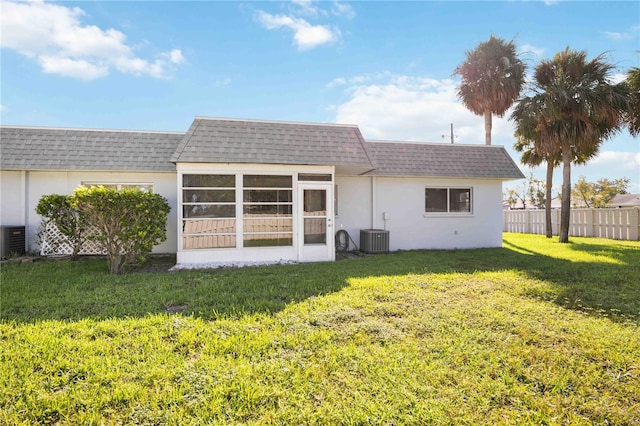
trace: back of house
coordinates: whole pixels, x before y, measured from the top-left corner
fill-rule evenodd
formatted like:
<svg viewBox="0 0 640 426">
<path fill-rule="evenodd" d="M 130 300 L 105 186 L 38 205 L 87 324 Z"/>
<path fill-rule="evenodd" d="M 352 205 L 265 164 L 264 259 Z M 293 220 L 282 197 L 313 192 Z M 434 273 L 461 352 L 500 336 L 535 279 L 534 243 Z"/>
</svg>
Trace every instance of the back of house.
<svg viewBox="0 0 640 426">
<path fill-rule="evenodd" d="M 479 145 L 366 141 L 355 125 L 196 117 L 187 132 L 130 131 L 11 126 L 0 126 L 1 204 L 1 226 L 25 226 L 28 251 L 42 251 L 47 239 L 60 237 L 41 233 L 42 218 L 34 212 L 41 195 L 53 193 L 69 194 L 80 185 L 103 185 L 119 188 L 134 187 L 155 192 L 167 198 L 172 210 L 167 225 L 167 240 L 153 250 L 157 253 L 177 253 L 177 264 L 185 266 L 327 261 L 335 260 L 336 233 L 373 252 L 407 249 L 457 249 L 501 246 L 502 239 L 502 181 L 524 177 L 503 147 Z"/>
</svg>

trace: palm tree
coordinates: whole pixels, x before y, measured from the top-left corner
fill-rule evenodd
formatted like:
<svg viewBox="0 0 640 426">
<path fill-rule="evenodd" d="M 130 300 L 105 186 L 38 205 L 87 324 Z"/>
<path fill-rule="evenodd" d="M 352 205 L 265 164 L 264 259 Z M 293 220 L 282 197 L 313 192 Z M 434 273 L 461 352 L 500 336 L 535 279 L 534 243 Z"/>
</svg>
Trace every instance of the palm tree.
<svg viewBox="0 0 640 426">
<path fill-rule="evenodd" d="M 542 151 L 542 146 L 546 146 L 540 140 L 540 135 L 535 130 L 535 123 L 531 120 L 524 117 L 532 112 L 527 110 L 528 105 L 525 100 L 517 103 L 510 119 L 516 120 L 516 128 L 515 135 L 517 139 L 514 145 L 514 149 L 522 154 L 520 161 L 522 164 L 534 167 L 539 166 L 544 163 L 546 165 L 545 188 L 545 234 L 547 238 L 552 238 L 553 234 L 552 224 L 551 209 L 553 177 L 554 169 L 559 166 L 562 158 L 560 151 L 546 152 Z M 595 150 L 580 152 L 574 151 L 574 157 L 573 162 L 580 165 L 585 164 L 597 155 L 599 148 L 594 146 Z"/>
<path fill-rule="evenodd" d="M 635 67 L 628 71 L 625 83 L 629 92 L 629 110 L 625 118 L 630 133 L 634 136 L 638 136 L 640 133 L 640 68 Z"/>
<path fill-rule="evenodd" d="M 559 165 L 559 155 L 555 154 L 547 154 L 540 152 L 535 140 L 527 139 L 520 133 L 520 129 L 516 129 L 517 142 L 513 145 L 515 150 L 522 153 L 521 159 L 521 163 L 528 166 L 535 167 L 545 163 L 546 167 L 545 196 L 545 233 L 547 238 L 552 238 L 553 233 L 552 226 L 551 209 L 553 170 Z"/>
<path fill-rule="evenodd" d="M 474 50 L 466 52 L 466 59 L 454 71 L 454 75 L 460 75 L 462 80 L 457 93 L 458 97 L 468 109 L 477 115 L 483 115 L 485 122 L 485 143 L 491 146 L 492 114 L 502 117 L 519 96 L 524 84 L 526 66 L 517 56 L 515 44 L 511 41 L 507 42 L 492 35 L 488 41 L 480 43 Z"/>
<path fill-rule="evenodd" d="M 612 84 L 609 79 L 613 66 L 607 63 L 602 54 L 587 63 L 585 51 L 572 51 L 567 48 L 554 56 L 553 60 L 543 61 L 536 68 L 534 77 L 533 94 L 521 100 L 512 117 L 517 123 L 518 128 L 525 129 L 525 138 L 534 141 L 534 148 L 538 154 L 550 156 L 559 155 L 563 168 L 562 200 L 559 242 L 568 243 L 569 220 L 570 222 L 571 162 L 585 162 L 596 154 L 602 142 L 619 130 L 622 124 L 623 116 L 627 109 L 627 92 L 624 84 Z"/>
</svg>

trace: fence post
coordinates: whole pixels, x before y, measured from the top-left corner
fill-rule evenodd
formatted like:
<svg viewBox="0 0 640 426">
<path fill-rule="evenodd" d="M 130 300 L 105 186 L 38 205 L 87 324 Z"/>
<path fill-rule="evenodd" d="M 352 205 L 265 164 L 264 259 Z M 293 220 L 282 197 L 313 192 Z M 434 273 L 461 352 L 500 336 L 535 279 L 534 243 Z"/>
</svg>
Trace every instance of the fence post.
<svg viewBox="0 0 640 426">
<path fill-rule="evenodd" d="M 640 240 L 640 234 L 639 230 L 640 226 L 639 220 L 640 212 L 640 207 L 636 207 L 630 211 L 628 216 L 629 218 L 629 240 L 636 241 Z"/>
</svg>

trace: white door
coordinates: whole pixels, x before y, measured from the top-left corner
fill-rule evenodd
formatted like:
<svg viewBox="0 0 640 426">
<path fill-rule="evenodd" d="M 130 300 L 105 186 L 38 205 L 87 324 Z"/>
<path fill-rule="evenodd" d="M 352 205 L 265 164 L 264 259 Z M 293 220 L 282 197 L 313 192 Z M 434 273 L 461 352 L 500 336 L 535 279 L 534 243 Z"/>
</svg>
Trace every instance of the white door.
<svg viewBox="0 0 640 426">
<path fill-rule="evenodd" d="M 333 184 L 307 183 L 298 183 L 298 204 L 299 208 L 298 233 L 299 260 L 303 262 L 328 261 L 335 259 L 333 230 Z"/>
</svg>

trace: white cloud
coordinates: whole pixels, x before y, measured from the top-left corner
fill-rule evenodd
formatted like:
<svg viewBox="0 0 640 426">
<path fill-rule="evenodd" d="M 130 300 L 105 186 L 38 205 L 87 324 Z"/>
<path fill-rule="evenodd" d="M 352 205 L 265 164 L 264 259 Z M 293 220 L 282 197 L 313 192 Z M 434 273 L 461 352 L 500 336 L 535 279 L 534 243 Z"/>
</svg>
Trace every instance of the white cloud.
<svg viewBox="0 0 640 426">
<path fill-rule="evenodd" d="M 0 112 L 3 112 L 8 111 L 8 107 L 7 107 L 4 105 L 0 105 Z"/>
<path fill-rule="evenodd" d="M 362 74 L 347 78 L 343 77 L 339 77 L 326 84 L 326 88 L 334 88 L 339 86 L 343 86 L 348 84 L 355 85 L 360 85 L 364 83 L 385 78 L 388 78 L 392 75 L 388 72 L 380 72 L 382 73 L 368 74 Z"/>
<path fill-rule="evenodd" d="M 170 62 L 171 62 L 178 65 L 184 63 L 185 59 L 180 49 L 174 49 L 169 52 L 169 58 Z"/>
<path fill-rule="evenodd" d="M 218 80 L 215 82 L 215 86 L 218 87 L 222 87 L 230 85 L 232 81 L 231 78 L 228 77 L 221 80 Z"/>
<path fill-rule="evenodd" d="M 610 81 L 612 82 L 610 83 L 616 84 L 626 80 L 627 76 L 627 74 L 625 73 L 616 73 L 612 75 L 611 76 Z"/>
<path fill-rule="evenodd" d="M 625 32 L 617 32 L 603 31 L 606 38 L 613 40 L 621 40 L 636 39 L 640 30 L 640 26 L 634 26 L 629 28 L 629 30 Z"/>
<path fill-rule="evenodd" d="M 614 40 L 619 40 L 627 38 L 629 38 L 630 37 L 626 34 L 625 34 L 618 32 L 609 32 L 605 31 L 604 33 L 607 38 Z"/>
<path fill-rule="evenodd" d="M 635 171 L 637 174 L 640 169 L 640 153 L 636 152 L 606 151 L 601 151 L 595 159 L 594 159 L 588 164 L 595 166 L 611 166 L 622 172 L 630 171 L 631 172 Z"/>
<path fill-rule="evenodd" d="M 456 82 L 449 79 L 440 80 L 411 76 L 391 76 L 387 74 L 372 74 L 385 81 L 366 84 L 354 84 L 345 88 L 350 99 L 335 108 L 335 122 L 357 124 L 367 139 L 379 139 L 434 142 L 449 141 L 450 123 L 454 123 L 454 134 L 458 143 L 484 144 L 484 119 L 469 112 L 456 97 Z M 493 144 L 511 146 L 513 142 L 513 125 L 505 118 L 493 118 Z"/>
<path fill-rule="evenodd" d="M 537 58 L 541 58 L 544 53 L 545 49 L 543 48 L 537 47 L 530 44 L 525 43 L 525 44 L 518 46 L 518 53 L 521 55 L 533 55 L 537 60 Z"/>
<path fill-rule="evenodd" d="M 336 78 L 330 82 L 326 84 L 327 89 L 328 88 L 332 88 L 344 85 L 348 82 L 347 81 L 346 79 L 342 77 L 337 77 L 339 78 Z"/>
<path fill-rule="evenodd" d="M 339 16 L 343 16 L 349 19 L 353 19 L 355 16 L 355 12 L 350 4 L 342 3 L 334 0 L 331 10 L 334 15 Z"/>
<path fill-rule="evenodd" d="M 310 16 L 316 16 L 320 14 L 326 15 L 326 12 L 323 11 L 312 5 L 312 0 L 292 0 L 293 5 L 297 6 L 297 12 L 300 14 Z"/>
<path fill-rule="evenodd" d="M 334 42 L 338 40 L 340 36 L 339 29 L 321 25 L 312 25 L 304 19 L 283 15 L 273 15 L 260 10 L 255 15 L 255 19 L 268 30 L 287 28 L 294 32 L 294 42 L 300 50 L 307 50 L 325 44 Z"/>
<path fill-rule="evenodd" d="M 85 80 L 91 80 L 107 76 L 111 69 L 136 75 L 146 75 L 158 78 L 166 77 L 173 66 L 185 62 L 180 49 L 160 54 L 157 59 L 151 61 L 137 57 L 132 49 L 126 42 L 126 34 L 112 28 L 103 30 L 93 25 L 83 25 L 80 20 L 87 15 L 80 7 L 68 7 L 37 0 L 32 2 L 22 3 L 4 1 L 2 5 L 1 26 L 1 46 L 15 51 L 39 63 L 44 72 Z"/>
<path fill-rule="evenodd" d="M 67 57 L 40 55 L 37 59 L 43 71 L 46 73 L 56 74 L 79 79 L 87 81 L 103 77 L 108 75 L 108 67 L 100 65 L 95 65 L 85 60 L 71 59 Z"/>
</svg>

